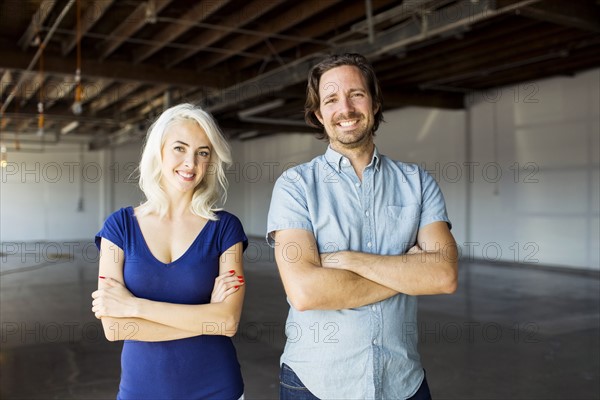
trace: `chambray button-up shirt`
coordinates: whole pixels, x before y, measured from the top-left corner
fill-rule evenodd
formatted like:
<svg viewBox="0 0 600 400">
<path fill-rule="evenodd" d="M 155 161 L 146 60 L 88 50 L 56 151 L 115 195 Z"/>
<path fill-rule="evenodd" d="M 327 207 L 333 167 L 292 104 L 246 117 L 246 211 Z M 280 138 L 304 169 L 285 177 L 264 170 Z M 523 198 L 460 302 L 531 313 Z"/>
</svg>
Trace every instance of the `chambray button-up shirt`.
<svg viewBox="0 0 600 400">
<path fill-rule="evenodd" d="M 402 255 L 416 243 L 417 232 L 422 227 L 437 220 L 449 223 L 442 193 L 432 177 L 416 165 L 394 161 L 382 155 L 375 149 L 371 163 L 364 169 L 361 183 L 349 160 L 329 147 L 324 155 L 288 170 L 278 178 L 274 188 L 268 217 L 267 240 L 274 247 L 273 232 L 288 229 L 304 229 L 313 233 L 320 253 L 326 253 L 347 250 L 386 255 Z M 417 349 L 417 297 L 399 294 L 385 300 L 358 308 L 337 310 L 310 310 L 301 312 L 290 306 L 286 327 L 287 340 L 281 362 L 289 365 L 313 394 L 322 399 L 404 399 L 414 395 L 423 380 L 424 374 Z"/>
</svg>

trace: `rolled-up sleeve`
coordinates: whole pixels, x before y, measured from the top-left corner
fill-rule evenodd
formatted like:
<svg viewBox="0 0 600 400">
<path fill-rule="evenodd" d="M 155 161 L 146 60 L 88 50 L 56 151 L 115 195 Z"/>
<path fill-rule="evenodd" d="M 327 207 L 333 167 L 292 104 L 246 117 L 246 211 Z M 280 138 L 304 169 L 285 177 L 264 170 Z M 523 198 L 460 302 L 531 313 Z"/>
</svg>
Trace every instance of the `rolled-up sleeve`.
<svg viewBox="0 0 600 400">
<path fill-rule="evenodd" d="M 422 202 L 419 228 L 436 221 L 445 221 L 448 225 L 450 230 L 452 226 L 448 217 L 444 198 L 442 192 L 434 178 L 424 170 L 420 169 L 421 184 L 422 192 Z"/>
<path fill-rule="evenodd" d="M 273 235 L 277 230 L 294 229 L 303 229 L 313 232 L 313 226 L 310 219 L 309 209 L 307 205 L 306 188 L 300 174 L 288 174 L 284 173 L 276 182 L 273 191 L 268 215 L 266 241 L 272 247 L 276 244 Z M 294 175 L 295 179 L 289 177 Z"/>
</svg>

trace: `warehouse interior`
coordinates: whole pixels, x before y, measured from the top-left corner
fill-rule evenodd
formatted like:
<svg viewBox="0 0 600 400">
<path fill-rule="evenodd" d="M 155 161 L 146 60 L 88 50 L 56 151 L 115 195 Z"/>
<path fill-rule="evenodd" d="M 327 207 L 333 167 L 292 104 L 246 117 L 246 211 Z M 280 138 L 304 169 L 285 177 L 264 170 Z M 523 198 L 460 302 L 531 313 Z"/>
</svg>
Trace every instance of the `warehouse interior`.
<svg viewBox="0 0 600 400">
<path fill-rule="evenodd" d="M 120 343 L 106 342 L 90 309 L 99 259 L 92 239 L 110 213 L 143 200 L 135 175 L 148 126 L 165 108 L 185 101 L 200 105 L 215 117 L 232 146 L 234 162 L 228 171 L 229 193 L 225 209 L 238 216 L 251 240 L 245 255 L 248 287 L 240 329 L 235 339 L 249 399 L 277 399 L 278 363 L 285 340 L 283 333 L 288 306 L 271 250 L 264 241 L 268 207 L 274 182 L 288 168 L 323 154 L 328 144 L 315 138 L 316 130 L 305 125 L 303 111 L 308 70 L 329 53 L 359 52 L 371 61 L 383 90 L 385 119 L 374 141 L 380 151 L 393 159 L 419 164 L 435 178 L 443 191 L 461 257 L 458 292 L 450 296 L 424 296 L 419 299 L 420 349 L 434 399 L 597 399 L 600 392 L 600 0 L 321 0 L 205 0 L 192 2 L 185 0 L 4 0 L 0 2 L 0 243 L 0 397 L 10 399 L 114 399 L 118 387 Z"/>
</svg>

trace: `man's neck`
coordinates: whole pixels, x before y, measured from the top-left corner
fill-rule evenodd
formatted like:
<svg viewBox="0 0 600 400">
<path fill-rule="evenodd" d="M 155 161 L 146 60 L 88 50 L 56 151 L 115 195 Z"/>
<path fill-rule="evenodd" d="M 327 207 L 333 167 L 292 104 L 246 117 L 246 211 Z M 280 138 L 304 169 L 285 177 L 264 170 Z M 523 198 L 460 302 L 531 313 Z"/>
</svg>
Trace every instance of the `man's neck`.
<svg viewBox="0 0 600 400">
<path fill-rule="evenodd" d="M 369 140 L 366 144 L 353 148 L 344 147 L 340 146 L 332 146 L 332 149 L 336 151 L 344 156 L 349 160 L 355 171 L 359 179 L 362 181 L 362 173 L 365 167 L 370 164 L 373 157 L 375 147 L 373 141 Z"/>
</svg>

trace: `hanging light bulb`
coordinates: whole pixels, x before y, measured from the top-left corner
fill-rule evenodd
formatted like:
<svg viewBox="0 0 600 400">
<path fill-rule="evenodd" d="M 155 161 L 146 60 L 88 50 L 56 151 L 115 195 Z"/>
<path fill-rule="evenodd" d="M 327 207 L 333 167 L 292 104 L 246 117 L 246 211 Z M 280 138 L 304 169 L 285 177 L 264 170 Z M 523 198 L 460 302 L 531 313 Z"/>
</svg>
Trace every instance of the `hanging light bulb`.
<svg viewBox="0 0 600 400">
<path fill-rule="evenodd" d="M 81 76 L 81 72 L 79 68 L 76 71 L 75 80 L 76 84 L 75 91 L 75 100 L 71 108 L 72 112 L 76 115 L 80 115 L 82 112 L 82 104 L 81 99 L 82 99 Z"/>
<path fill-rule="evenodd" d="M 8 163 L 7 158 L 7 150 L 5 146 L 1 146 L 0 151 L 0 166 L 1 168 L 5 168 L 6 167 Z"/>
<path fill-rule="evenodd" d="M 43 115 L 44 110 L 43 103 L 39 101 L 38 106 L 38 125 L 37 136 L 43 136 L 44 134 L 44 113 Z"/>
<path fill-rule="evenodd" d="M 82 111 L 82 98 L 81 75 L 81 37 L 82 33 L 81 28 L 81 0 L 77 0 L 76 7 L 77 5 L 77 15 L 76 13 L 77 21 L 77 60 L 75 78 L 75 100 L 71 108 L 74 115 L 81 115 Z"/>
</svg>

